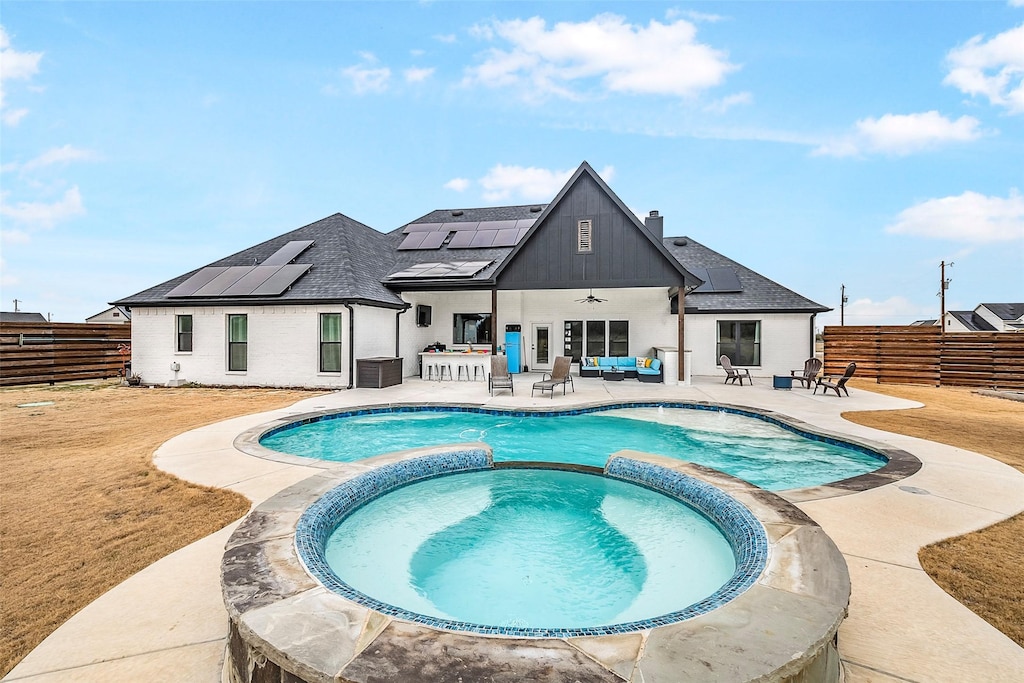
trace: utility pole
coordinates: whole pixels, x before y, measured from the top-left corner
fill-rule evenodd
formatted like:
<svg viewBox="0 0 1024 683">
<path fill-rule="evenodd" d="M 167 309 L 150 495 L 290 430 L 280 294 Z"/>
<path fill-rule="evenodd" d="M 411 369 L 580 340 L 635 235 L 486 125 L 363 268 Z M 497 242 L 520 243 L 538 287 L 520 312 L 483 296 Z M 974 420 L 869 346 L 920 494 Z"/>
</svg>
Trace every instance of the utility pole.
<svg viewBox="0 0 1024 683">
<path fill-rule="evenodd" d="M 845 305 L 848 301 L 848 298 L 845 294 L 845 284 L 841 284 L 841 305 L 840 309 L 841 321 L 841 326 L 844 326 L 844 313 Z"/>
<path fill-rule="evenodd" d="M 15 313 L 19 312 L 19 302 L 18 298 L 13 300 L 14 306 L 14 311 Z"/>
<path fill-rule="evenodd" d="M 952 278 L 946 278 L 945 273 L 946 264 L 945 264 L 944 260 L 940 262 L 940 290 L 939 294 L 941 303 L 941 313 L 939 323 L 942 334 L 944 334 L 946 324 L 945 317 L 946 308 L 945 305 L 945 293 L 948 288 Z M 949 265 L 952 268 L 954 264 L 952 261 Z"/>
</svg>

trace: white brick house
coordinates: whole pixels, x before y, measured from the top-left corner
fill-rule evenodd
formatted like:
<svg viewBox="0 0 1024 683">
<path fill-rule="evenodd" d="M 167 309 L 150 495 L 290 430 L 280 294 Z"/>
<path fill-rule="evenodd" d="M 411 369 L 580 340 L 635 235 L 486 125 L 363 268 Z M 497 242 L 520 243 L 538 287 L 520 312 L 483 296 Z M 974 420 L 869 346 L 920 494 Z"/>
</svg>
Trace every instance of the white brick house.
<svg viewBox="0 0 1024 683">
<path fill-rule="evenodd" d="M 435 342 L 457 350 L 473 345 L 498 352 L 507 326 L 519 326 L 523 337 L 523 365 L 534 370 L 549 369 L 554 356 L 646 356 L 656 347 L 689 350 L 692 374 L 721 375 L 718 357 L 724 353 L 759 377 L 799 369 L 813 352 L 814 315 L 828 310 L 686 237 L 664 237 L 661 218 L 655 212 L 641 223 L 585 161 L 550 204 L 434 211 L 385 235 L 338 213 L 116 302 L 132 312 L 133 368 L 147 383 L 190 382 L 211 385 L 288 386 L 343 388 L 354 386 L 355 360 L 368 357 L 402 357 L 404 376 L 419 374 L 418 353 Z"/>
</svg>

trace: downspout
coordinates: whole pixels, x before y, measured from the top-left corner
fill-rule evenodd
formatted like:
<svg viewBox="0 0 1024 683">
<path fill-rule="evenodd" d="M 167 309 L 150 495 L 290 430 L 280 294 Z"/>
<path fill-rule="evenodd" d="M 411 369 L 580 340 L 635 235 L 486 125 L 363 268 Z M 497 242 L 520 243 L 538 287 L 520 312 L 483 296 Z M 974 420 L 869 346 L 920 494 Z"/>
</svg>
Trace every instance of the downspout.
<svg viewBox="0 0 1024 683">
<path fill-rule="evenodd" d="M 347 389 L 352 389 L 354 386 L 354 326 L 354 310 L 351 305 L 347 303 L 342 304 L 349 312 L 349 372 L 348 370 L 349 380 Z"/>
<path fill-rule="evenodd" d="M 400 316 L 406 312 L 411 308 L 411 304 L 406 304 L 406 307 L 396 312 L 395 343 L 395 356 L 396 358 L 400 357 Z"/>
<path fill-rule="evenodd" d="M 810 350 L 809 357 L 812 358 L 816 357 L 816 349 L 815 326 L 816 313 L 812 313 L 810 317 Z"/>
</svg>

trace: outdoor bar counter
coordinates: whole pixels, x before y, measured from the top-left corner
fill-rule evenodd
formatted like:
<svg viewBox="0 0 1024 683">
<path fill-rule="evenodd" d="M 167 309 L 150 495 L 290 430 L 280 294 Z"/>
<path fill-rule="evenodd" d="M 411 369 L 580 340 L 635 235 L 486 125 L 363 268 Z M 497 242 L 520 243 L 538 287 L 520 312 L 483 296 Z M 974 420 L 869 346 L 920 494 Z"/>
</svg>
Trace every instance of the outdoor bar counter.
<svg viewBox="0 0 1024 683">
<path fill-rule="evenodd" d="M 419 354 L 421 362 L 421 379 L 465 379 L 486 381 L 490 368 L 490 359 L 491 355 L 489 350 L 481 351 L 463 351 L 423 352 Z"/>
</svg>

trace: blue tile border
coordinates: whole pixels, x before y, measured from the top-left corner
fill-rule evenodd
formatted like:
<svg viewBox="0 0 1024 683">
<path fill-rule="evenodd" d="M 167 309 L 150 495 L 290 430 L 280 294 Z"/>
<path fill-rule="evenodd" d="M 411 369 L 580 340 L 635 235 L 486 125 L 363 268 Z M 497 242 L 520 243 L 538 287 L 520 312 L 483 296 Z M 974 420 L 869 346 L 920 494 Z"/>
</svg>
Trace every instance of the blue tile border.
<svg viewBox="0 0 1024 683">
<path fill-rule="evenodd" d="M 730 580 L 710 596 L 683 609 L 653 618 L 618 624 L 576 628 L 531 628 L 490 625 L 448 620 L 417 613 L 377 600 L 358 591 L 339 579 L 327 565 L 324 555 L 328 539 L 346 517 L 370 500 L 408 484 L 436 477 L 495 468 L 487 450 L 461 448 L 450 452 L 417 457 L 382 466 L 339 485 L 311 504 L 299 518 L 295 535 L 296 550 L 303 565 L 326 588 L 352 601 L 389 616 L 436 628 L 490 635 L 533 638 L 598 636 L 626 633 L 655 628 L 701 615 L 720 607 L 747 590 L 763 572 L 768 559 L 768 539 L 763 526 L 747 508 L 721 490 L 703 481 L 650 463 L 622 457 L 613 457 L 606 466 L 605 476 L 647 487 L 686 504 L 716 524 L 726 537 L 735 554 L 737 567 Z"/>
</svg>

